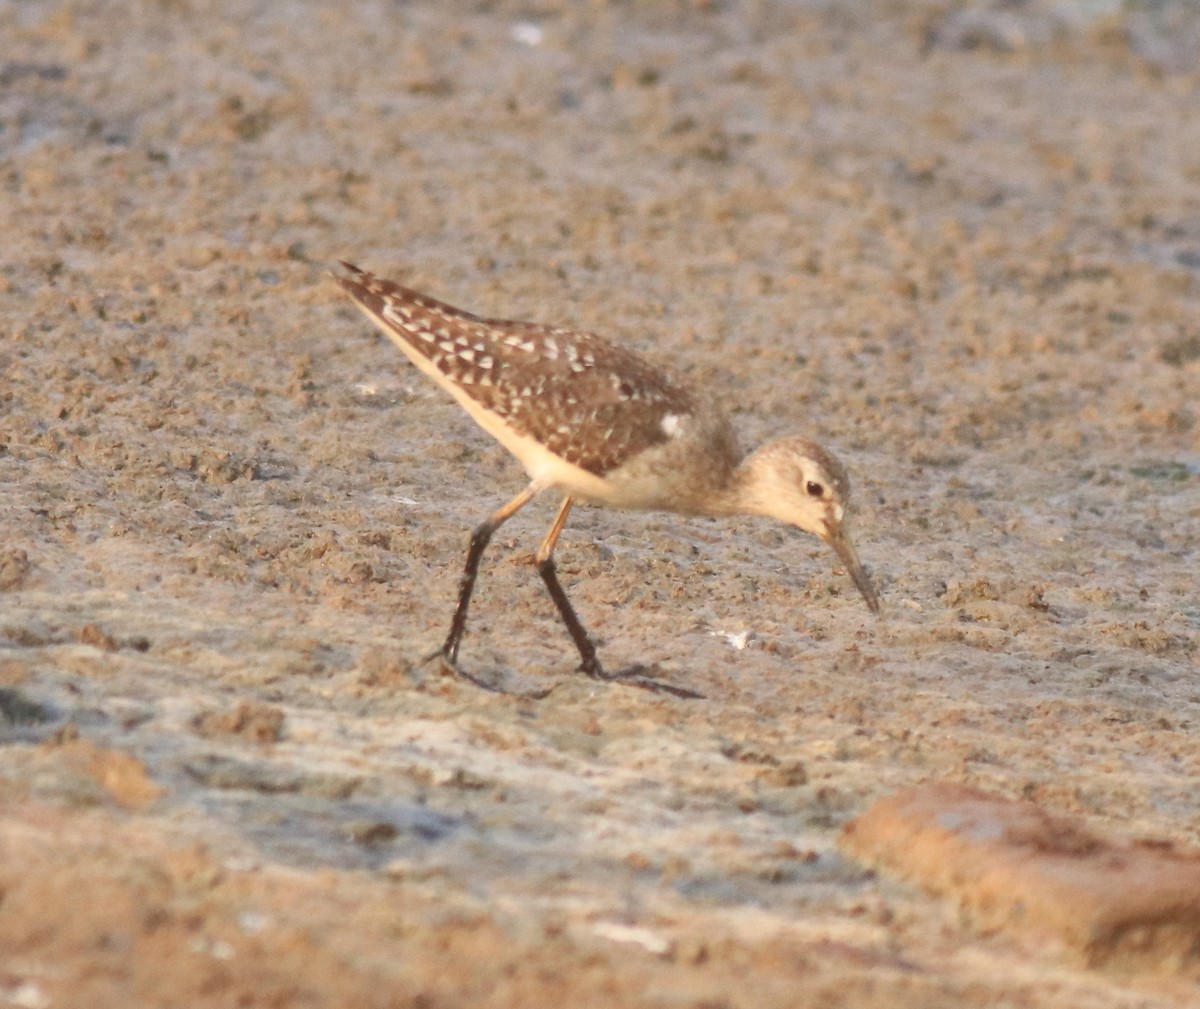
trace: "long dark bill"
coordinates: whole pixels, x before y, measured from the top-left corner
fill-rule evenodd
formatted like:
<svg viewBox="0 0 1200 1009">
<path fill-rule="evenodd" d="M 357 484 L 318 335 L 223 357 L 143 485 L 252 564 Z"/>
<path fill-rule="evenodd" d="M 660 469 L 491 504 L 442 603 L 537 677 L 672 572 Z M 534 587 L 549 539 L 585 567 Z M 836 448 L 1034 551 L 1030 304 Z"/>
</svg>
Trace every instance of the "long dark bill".
<svg viewBox="0 0 1200 1009">
<path fill-rule="evenodd" d="M 863 597 L 870 611 L 876 614 L 880 613 L 880 600 L 877 592 L 861 563 L 854 547 L 841 525 L 829 523 L 826 528 L 826 541 L 834 549 L 845 566 L 851 578 Z"/>
</svg>

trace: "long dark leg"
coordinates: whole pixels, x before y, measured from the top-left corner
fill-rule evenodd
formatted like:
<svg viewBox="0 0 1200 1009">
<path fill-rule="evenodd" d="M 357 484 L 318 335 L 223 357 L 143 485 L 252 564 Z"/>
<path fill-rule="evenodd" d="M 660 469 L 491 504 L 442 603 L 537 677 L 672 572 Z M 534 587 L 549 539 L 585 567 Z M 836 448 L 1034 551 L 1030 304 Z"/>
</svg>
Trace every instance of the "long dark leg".
<svg viewBox="0 0 1200 1009">
<path fill-rule="evenodd" d="M 550 529 L 539 547 L 535 557 L 535 564 L 581 656 L 581 671 L 594 678 L 603 679 L 607 678 L 597 657 L 595 647 L 570 603 L 557 578 L 553 550 L 565 525 L 573 504 L 573 499 L 566 496 Z"/>
<path fill-rule="evenodd" d="M 440 651 L 429 658 L 441 655 L 444 665 L 470 681 L 489 689 L 496 689 L 493 685 L 461 671 L 456 666 L 458 652 L 465 629 L 469 605 L 475 584 L 482 555 L 492 536 L 502 524 L 536 496 L 540 488 L 532 483 L 524 491 L 494 513 L 473 532 L 461 581 L 458 600 L 448 635 Z"/>
<path fill-rule="evenodd" d="M 574 500 L 566 496 L 550 529 L 539 547 L 535 557 L 535 564 L 581 656 L 580 670 L 590 677 L 601 680 L 626 683 L 654 691 L 669 693 L 682 698 L 699 698 L 703 696 L 697 692 L 676 686 L 642 675 L 639 667 L 609 675 L 603 668 L 597 656 L 595 646 L 571 605 L 557 577 L 553 551 L 567 520 Z"/>
</svg>

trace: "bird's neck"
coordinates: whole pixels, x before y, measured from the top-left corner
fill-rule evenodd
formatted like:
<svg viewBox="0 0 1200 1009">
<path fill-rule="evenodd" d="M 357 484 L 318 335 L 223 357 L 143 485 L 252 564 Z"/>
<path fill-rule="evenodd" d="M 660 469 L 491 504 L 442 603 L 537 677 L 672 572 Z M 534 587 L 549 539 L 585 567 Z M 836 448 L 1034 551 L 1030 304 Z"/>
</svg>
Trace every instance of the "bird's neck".
<svg viewBox="0 0 1200 1009">
<path fill-rule="evenodd" d="M 721 516 L 761 513 L 756 504 L 763 493 L 761 449 L 760 449 L 739 458 L 718 476 L 710 501 L 713 516 Z"/>
</svg>

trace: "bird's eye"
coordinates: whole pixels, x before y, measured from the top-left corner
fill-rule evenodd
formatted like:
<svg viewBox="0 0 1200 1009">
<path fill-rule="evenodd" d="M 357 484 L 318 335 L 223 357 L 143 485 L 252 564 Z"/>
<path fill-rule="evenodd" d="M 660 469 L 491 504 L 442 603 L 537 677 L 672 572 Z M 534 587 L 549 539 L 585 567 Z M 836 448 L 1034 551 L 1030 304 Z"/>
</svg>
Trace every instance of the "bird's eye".
<svg viewBox="0 0 1200 1009">
<path fill-rule="evenodd" d="M 806 485 L 806 491 L 811 498 L 820 499 L 824 494 L 824 486 L 820 483 L 816 481 L 809 481 Z"/>
</svg>

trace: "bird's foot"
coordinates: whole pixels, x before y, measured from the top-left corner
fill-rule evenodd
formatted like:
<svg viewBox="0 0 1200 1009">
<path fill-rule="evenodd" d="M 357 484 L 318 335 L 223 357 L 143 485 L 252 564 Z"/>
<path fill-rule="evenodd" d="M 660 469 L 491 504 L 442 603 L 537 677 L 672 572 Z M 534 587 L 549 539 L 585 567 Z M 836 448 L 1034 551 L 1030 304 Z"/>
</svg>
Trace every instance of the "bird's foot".
<svg viewBox="0 0 1200 1009">
<path fill-rule="evenodd" d="M 582 663 L 579 669 L 591 678 L 604 682 L 624 684 L 641 688 L 652 692 L 669 694 L 682 699 L 704 699 L 705 695 L 692 689 L 675 685 L 645 674 L 651 671 L 656 671 L 658 667 L 635 664 L 613 673 L 605 671 L 596 658 Z"/>
<path fill-rule="evenodd" d="M 505 671 L 497 671 L 493 678 L 485 678 L 468 672 L 459 667 L 456 661 L 446 649 L 441 648 L 424 657 L 418 665 L 424 666 L 436 661 L 443 675 L 461 678 L 486 691 L 506 695 L 534 699 L 541 699 L 549 695 L 557 685 L 545 686 L 529 678 Z"/>
</svg>

